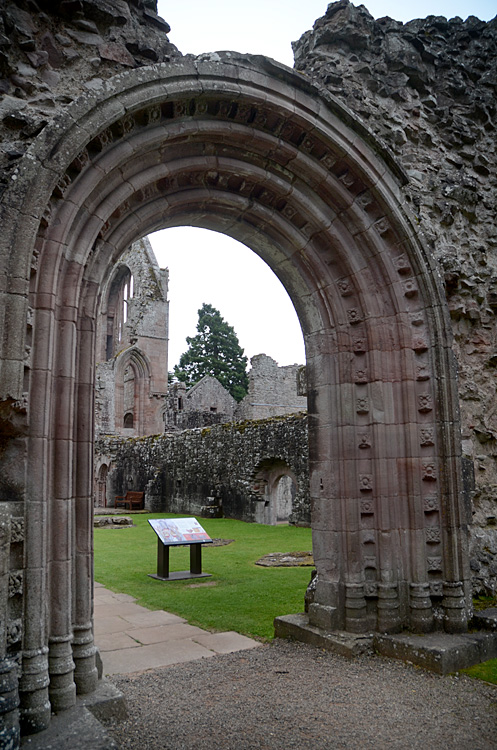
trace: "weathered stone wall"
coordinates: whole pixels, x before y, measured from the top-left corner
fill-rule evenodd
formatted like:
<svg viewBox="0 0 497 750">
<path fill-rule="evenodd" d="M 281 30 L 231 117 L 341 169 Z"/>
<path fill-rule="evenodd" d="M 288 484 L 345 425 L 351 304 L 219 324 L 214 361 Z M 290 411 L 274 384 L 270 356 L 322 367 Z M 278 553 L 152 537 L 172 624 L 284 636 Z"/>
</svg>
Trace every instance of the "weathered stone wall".
<svg viewBox="0 0 497 750">
<path fill-rule="evenodd" d="M 157 15 L 154 0 L 52 0 L 41 0 L 37 3 L 26 0 L 2 3 L 0 14 L 0 136 L 3 146 L 0 156 L 0 192 L 4 189 L 17 162 L 33 139 L 53 117 L 80 94 L 98 89 L 103 81 L 124 70 L 158 62 L 166 62 L 179 55 L 178 50 L 168 40 L 169 25 Z"/>
<path fill-rule="evenodd" d="M 297 490 L 290 519 L 291 523 L 306 524 L 310 522 L 307 432 L 307 419 L 304 414 L 289 417 L 218 425 L 212 427 L 138 439 L 120 439 L 100 436 L 96 443 L 97 461 L 102 458 L 111 463 L 107 490 L 108 504 L 112 506 L 114 495 L 124 495 L 127 490 L 145 491 L 145 507 L 151 511 L 202 514 L 202 509 L 209 504 L 221 506 L 226 517 L 263 522 L 266 518 L 264 508 L 267 497 L 262 493 L 258 479 L 261 467 L 278 465 L 284 466 L 296 482 Z"/>
<path fill-rule="evenodd" d="M 406 200 L 415 214 L 424 239 L 438 261 L 444 281 L 454 332 L 453 346 L 459 365 L 459 387 L 464 453 L 475 465 L 474 523 L 471 564 L 476 583 L 497 588 L 497 532 L 497 394 L 496 389 L 497 343 L 497 233 L 495 215 L 497 180 L 496 125 L 497 61 L 497 18 L 487 24 L 472 16 L 465 21 L 432 16 L 403 24 L 388 18 L 375 20 L 363 6 L 357 7 L 345 0 L 329 4 L 326 14 L 294 44 L 296 69 L 326 88 L 363 119 L 370 131 L 383 140 L 407 174 L 408 182 L 404 188 Z"/>
<path fill-rule="evenodd" d="M 301 364 L 279 367 L 276 361 L 265 354 L 258 354 L 251 359 L 251 368 L 248 374 L 249 383 L 247 396 L 237 404 L 226 389 L 214 378 L 207 376 L 187 391 L 185 384 L 180 382 L 172 384 L 169 389 L 165 414 L 165 430 L 170 431 L 219 424 L 223 422 L 265 419 L 275 416 L 282 416 L 307 410 L 307 399 L 298 390 L 298 376 L 304 368 Z"/>
<path fill-rule="evenodd" d="M 176 382 L 169 386 L 167 398 L 167 405 L 164 415 L 164 428 L 166 432 L 209 426 L 226 422 L 232 421 L 236 404 L 235 400 L 216 378 L 209 376 L 204 376 L 197 384 L 188 390 L 184 382 Z"/>
<path fill-rule="evenodd" d="M 261 419 L 273 416 L 279 416 L 300 411 L 307 410 L 307 399 L 297 393 L 297 374 L 301 366 L 297 365 L 291 365 L 279 367 L 276 361 L 266 354 L 259 354 L 251 358 L 251 369 L 249 373 L 248 395 L 241 400 L 236 409 L 235 419 Z"/>
<path fill-rule="evenodd" d="M 169 324 L 168 270 L 159 268 L 148 238 L 143 238 L 136 242 L 122 255 L 110 276 L 109 281 L 102 293 L 102 300 L 97 321 L 97 359 L 95 393 L 95 434 L 113 434 L 130 436 L 155 434 L 162 430 L 162 412 L 166 398 L 168 353 L 167 348 Z M 133 292 L 125 302 L 119 292 L 112 301 L 113 292 L 126 272 L 131 274 L 133 281 Z M 124 429 L 123 418 L 126 412 L 133 414 L 133 427 Z M 125 322 L 122 307 L 126 304 L 127 318 Z"/>
</svg>

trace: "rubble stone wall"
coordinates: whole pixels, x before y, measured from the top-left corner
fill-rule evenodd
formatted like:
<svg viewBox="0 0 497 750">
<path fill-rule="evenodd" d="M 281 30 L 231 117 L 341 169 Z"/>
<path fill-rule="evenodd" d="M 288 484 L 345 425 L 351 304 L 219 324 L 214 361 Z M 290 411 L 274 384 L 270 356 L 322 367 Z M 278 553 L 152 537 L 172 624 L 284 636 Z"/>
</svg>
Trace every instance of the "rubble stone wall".
<svg viewBox="0 0 497 750">
<path fill-rule="evenodd" d="M 167 61 L 180 55 L 168 39 L 169 25 L 157 15 L 155 0 L 113 0 L 111 4 L 106 0 L 41 0 L 37 3 L 26 0 L 7 1 L 0 6 L 0 132 L 2 147 L 0 154 L 0 192 L 4 189 L 17 162 L 32 141 L 50 120 L 81 94 L 98 90 L 103 81 L 124 70 Z"/>
<path fill-rule="evenodd" d="M 204 508 L 209 505 L 222 508 L 224 516 L 251 522 L 264 522 L 266 516 L 264 508 L 267 499 L 258 480 L 262 467 L 285 466 L 288 474 L 294 478 L 297 487 L 289 522 L 308 525 L 310 520 L 307 432 L 307 419 L 304 414 L 289 417 L 227 424 L 146 438 L 124 439 L 101 437 L 96 442 L 97 463 L 100 459 L 111 462 L 107 483 L 108 505 L 112 505 L 114 496 L 124 494 L 128 490 L 145 491 L 145 507 L 152 512 L 176 512 L 202 515 Z"/>
<path fill-rule="evenodd" d="M 249 379 L 248 394 L 241 400 L 236 409 L 235 414 L 235 419 L 261 419 L 273 416 L 278 416 L 307 409 L 307 401 L 305 397 L 298 395 L 297 386 L 297 374 L 302 366 L 298 365 L 290 365 L 279 367 L 276 361 L 266 354 L 260 354 L 251 358 L 251 369 L 249 373 Z"/>
</svg>

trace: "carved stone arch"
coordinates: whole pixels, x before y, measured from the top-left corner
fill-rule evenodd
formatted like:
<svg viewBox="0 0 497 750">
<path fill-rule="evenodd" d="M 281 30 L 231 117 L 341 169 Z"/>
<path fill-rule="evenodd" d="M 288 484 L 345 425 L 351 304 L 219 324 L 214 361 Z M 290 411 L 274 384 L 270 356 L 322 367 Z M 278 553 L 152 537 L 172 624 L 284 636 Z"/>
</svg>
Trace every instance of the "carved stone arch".
<svg viewBox="0 0 497 750">
<path fill-rule="evenodd" d="M 50 704 L 58 711 L 73 704 L 75 691 L 93 691 L 96 675 L 91 629 L 91 571 L 92 423 L 96 318 L 99 294 L 120 254 L 136 239 L 156 229 L 185 224 L 220 230 L 247 244 L 266 261 L 284 284 L 299 315 L 306 344 L 313 541 L 318 578 L 310 622 L 328 629 L 430 630 L 441 603 L 446 630 L 464 630 L 470 603 L 455 372 L 446 303 L 436 269 L 404 202 L 402 172 L 355 116 L 305 78 L 267 59 L 228 54 L 217 63 L 192 60 L 132 70 L 104 83 L 99 92 L 81 97 L 64 115 L 45 128 L 20 164 L 4 200 L 2 243 L 10 287 L 4 299 L 12 330 L 3 341 L 2 396 L 18 399 L 29 389 L 29 431 L 26 491 L 26 583 L 22 696 L 24 720 L 39 729 L 49 721 Z M 49 618 L 40 617 L 48 600 Z M 76 528 L 79 544 L 71 545 Z"/>
<path fill-rule="evenodd" d="M 142 435 L 146 417 L 145 411 L 148 407 L 150 393 L 151 365 L 145 354 L 136 347 L 132 347 L 124 350 L 117 356 L 115 368 L 116 372 L 115 385 L 115 422 L 116 432 L 123 434 L 123 427 L 126 428 L 125 421 L 126 415 L 132 414 L 132 422 L 131 427 L 136 435 Z M 129 402 L 130 395 L 126 399 L 126 380 L 128 369 L 132 374 L 132 403 Z"/>
</svg>

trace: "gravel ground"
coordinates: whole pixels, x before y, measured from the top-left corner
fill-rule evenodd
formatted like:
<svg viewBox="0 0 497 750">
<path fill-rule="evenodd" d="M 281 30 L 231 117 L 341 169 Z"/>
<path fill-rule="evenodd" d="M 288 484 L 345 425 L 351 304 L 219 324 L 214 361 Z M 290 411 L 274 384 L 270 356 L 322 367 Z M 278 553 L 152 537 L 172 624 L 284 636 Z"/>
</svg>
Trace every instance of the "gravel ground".
<svg viewBox="0 0 497 750">
<path fill-rule="evenodd" d="M 122 749 L 160 750 L 287 750 L 293 748 L 320 750 L 332 748 L 410 748 L 465 750 L 484 750 L 497 747 L 497 687 L 461 676 L 441 677 L 402 663 L 377 656 L 352 660 L 302 644 L 278 640 L 258 648 L 132 675 L 113 676 L 112 681 L 126 696 L 129 719 L 111 725 L 108 729 Z"/>
</svg>

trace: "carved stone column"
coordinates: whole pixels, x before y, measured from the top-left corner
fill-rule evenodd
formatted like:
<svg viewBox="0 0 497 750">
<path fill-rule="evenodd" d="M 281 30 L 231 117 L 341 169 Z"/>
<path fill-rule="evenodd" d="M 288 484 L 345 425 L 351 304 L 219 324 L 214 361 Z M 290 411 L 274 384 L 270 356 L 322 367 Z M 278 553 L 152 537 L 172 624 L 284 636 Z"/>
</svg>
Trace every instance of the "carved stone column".
<svg viewBox="0 0 497 750">
<path fill-rule="evenodd" d="M 430 588 L 428 583 L 414 583 L 410 585 L 410 625 L 412 632 L 419 633 L 432 632 L 434 625 L 434 621 L 431 598 L 430 597 Z"/>
<path fill-rule="evenodd" d="M 36 733 L 47 728 L 50 721 L 51 711 L 48 693 L 49 678 L 48 673 L 48 647 L 41 647 L 37 649 L 26 650 L 23 652 L 22 667 L 22 674 L 19 684 L 19 689 L 21 701 L 21 727 L 24 734 Z"/>
<path fill-rule="evenodd" d="M 76 545 L 73 554 L 75 592 L 73 633 L 74 631 L 73 656 L 75 667 L 74 678 L 78 695 L 90 693 L 96 689 L 98 678 L 96 663 L 96 648 L 94 644 L 92 619 L 93 609 L 93 470 L 94 458 L 93 454 L 94 386 L 94 321 L 86 316 L 78 319 L 77 374 L 78 379 L 77 392 L 77 416 L 78 424 L 75 454 L 76 499 L 74 508 Z"/>
<path fill-rule="evenodd" d="M 367 610 L 367 605 L 364 593 L 364 584 L 345 584 L 345 631 L 353 633 L 364 633 L 370 631 Z"/>
<path fill-rule="evenodd" d="M 17 666 L 13 660 L 7 658 L 0 661 L 0 748 L 8 748 L 15 750 L 19 747 L 20 743 L 19 712 L 18 710 L 19 702 Z"/>
<path fill-rule="evenodd" d="M 468 624 L 467 619 L 467 606 L 464 591 L 464 586 L 462 582 L 443 582 L 443 594 L 442 605 L 444 612 L 443 623 L 445 632 L 452 633 L 466 632 Z"/>
<path fill-rule="evenodd" d="M 76 687 L 74 681 L 74 670 L 75 666 L 72 657 L 72 634 L 60 636 L 51 636 L 49 643 L 49 663 L 50 683 L 49 692 L 52 709 L 57 713 L 69 709 L 75 704 L 76 696 Z"/>
<path fill-rule="evenodd" d="M 400 606 L 397 583 L 378 583 L 378 611 L 377 628 L 380 633 L 393 633 L 397 632 L 401 629 Z"/>
</svg>

